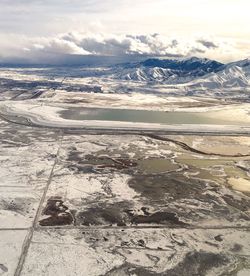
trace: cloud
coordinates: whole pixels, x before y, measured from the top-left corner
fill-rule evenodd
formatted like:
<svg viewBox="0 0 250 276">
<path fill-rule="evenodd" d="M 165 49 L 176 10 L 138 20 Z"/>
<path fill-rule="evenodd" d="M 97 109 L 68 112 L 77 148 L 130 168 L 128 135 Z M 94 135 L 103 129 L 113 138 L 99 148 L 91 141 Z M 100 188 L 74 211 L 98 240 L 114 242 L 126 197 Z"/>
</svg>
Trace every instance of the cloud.
<svg viewBox="0 0 250 276">
<path fill-rule="evenodd" d="M 205 53 L 208 48 L 216 48 L 214 42 L 206 40 L 192 40 L 188 41 L 164 36 L 156 33 L 155 34 L 141 35 L 123 35 L 101 34 L 90 34 L 92 33 L 83 34 L 75 32 L 71 32 L 62 35 L 57 39 L 56 45 L 58 49 L 60 43 L 65 44 L 70 43 L 71 47 L 75 46 L 76 49 L 85 51 L 90 54 L 97 55 L 108 55 L 112 56 L 127 55 L 137 55 L 170 56 L 186 56 L 197 53 Z M 50 49 L 52 48 L 52 44 L 56 44 L 50 42 Z M 56 39 L 52 39 L 53 42 Z"/>
<path fill-rule="evenodd" d="M 169 58 L 188 57 L 193 56 L 210 58 L 225 62 L 241 59 L 248 57 L 245 49 L 249 46 L 249 41 L 245 41 L 238 44 L 229 40 L 223 40 L 215 38 L 201 37 L 185 38 L 181 37 L 169 37 L 157 33 L 153 34 L 140 35 L 130 34 L 118 34 L 92 33 L 69 32 L 54 36 L 46 37 L 35 37 L 8 35 L 0 35 L 0 52 L 2 55 L 2 60 L 8 58 L 25 58 L 28 60 L 35 60 L 37 63 L 46 61 L 51 62 L 56 57 L 57 63 L 60 63 L 60 59 L 65 60 L 64 55 L 68 56 L 66 60 L 70 60 L 69 56 L 76 60 L 73 56 L 101 56 L 124 57 L 124 62 L 130 56 L 160 56 Z"/>
<path fill-rule="evenodd" d="M 203 40 L 201 39 L 196 41 L 201 44 L 207 48 L 217 48 L 218 46 L 214 43 L 211 41 Z"/>
<path fill-rule="evenodd" d="M 52 39 L 47 41 L 43 44 L 33 44 L 32 46 L 32 50 L 35 50 L 49 53 L 62 54 L 82 55 L 88 55 L 91 53 L 76 45 L 74 42 L 65 40 L 58 38 L 54 38 Z"/>
</svg>

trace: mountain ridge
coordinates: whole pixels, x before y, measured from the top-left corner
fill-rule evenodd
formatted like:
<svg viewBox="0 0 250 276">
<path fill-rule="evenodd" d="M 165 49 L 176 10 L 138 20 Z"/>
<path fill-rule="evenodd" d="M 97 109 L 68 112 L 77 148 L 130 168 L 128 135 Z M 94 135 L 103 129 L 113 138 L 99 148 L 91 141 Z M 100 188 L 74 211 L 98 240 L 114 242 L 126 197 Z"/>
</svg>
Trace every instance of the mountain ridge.
<svg viewBox="0 0 250 276">
<path fill-rule="evenodd" d="M 125 65 L 119 65 L 116 72 L 112 75 L 116 79 L 126 80 L 130 81 L 170 84 L 185 84 L 192 87 L 200 87 L 209 89 L 230 88 L 241 87 L 245 88 L 250 86 L 250 60 L 249 58 L 226 64 L 221 63 L 214 60 L 191 57 L 193 58 L 179 59 L 163 59 L 151 58 L 141 62 L 135 63 L 128 63 Z"/>
</svg>

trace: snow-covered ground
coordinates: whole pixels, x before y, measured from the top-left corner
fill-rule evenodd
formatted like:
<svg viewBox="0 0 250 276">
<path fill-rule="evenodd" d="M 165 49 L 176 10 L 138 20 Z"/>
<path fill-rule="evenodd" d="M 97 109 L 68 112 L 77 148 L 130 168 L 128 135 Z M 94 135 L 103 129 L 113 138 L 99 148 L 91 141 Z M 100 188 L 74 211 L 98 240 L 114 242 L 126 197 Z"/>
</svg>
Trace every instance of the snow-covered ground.
<svg viewBox="0 0 250 276">
<path fill-rule="evenodd" d="M 144 63 L 103 68 L 1 68 L 0 75 L 0 275 L 66 275 L 104 275 L 108 276 L 121 275 L 184 275 L 227 275 L 248 276 L 250 272 L 249 216 L 250 208 L 250 169 L 249 65 L 247 61 L 226 65 L 193 58 L 178 62 L 160 62 L 161 68 L 155 65 L 155 60 Z M 86 121 L 63 119 L 62 111 L 78 108 L 83 110 L 87 108 L 105 108 L 170 112 L 197 113 L 216 123 L 211 125 L 188 124 L 171 125 L 112 121 Z M 218 120 L 226 120 L 228 125 L 215 125 Z M 87 133 L 86 128 L 96 129 Z M 170 130 L 176 135 L 169 135 Z"/>
<path fill-rule="evenodd" d="M 27 127 L 0 121 L 1 184 L 0 189 L 0 272 L 4 275 L 14 275 L 15 271 L 21 275 L 131 275 L 131 271 L 136 275 L 181 275 L 184 269 L 188 275 L 213 275 L 235 273 L 235 275 L 248 275 L 250 262 L 249 235 L 249 171 L 245 170 L 249 165 L 250 146 L 248 137 L 202 136 L 162 136 L 166 141 L 140 135 L 89 135 L 64 133 L 60 131 Z"/>
<path fill-rule="evenodd" d="M 51 96 L 55 91 L 60 92 L 62 91 L 74 93 L 80 92 L 97 93 L 135 93 L 179 97 L 184 96 L 207 97 L 217 99 L 234 99 L 249 100 L 250 86 L 250 63 L 249 59 L 224 65 L 211 60 L 192 58 L 184 61 L 170 60 L 146 60 L 146 62 L 122 64 L 116 66 L 102 67 L 55 67 L 33 68 L 1 68 L 0 73 L 1 95 L 7 98 L 10 96 L 19 98 L 18 92 L 23 92 L 28 89 L 29 93 L 46 92 Z M 13 90 L 13 94 L 9 93 Z"/>
</svg>

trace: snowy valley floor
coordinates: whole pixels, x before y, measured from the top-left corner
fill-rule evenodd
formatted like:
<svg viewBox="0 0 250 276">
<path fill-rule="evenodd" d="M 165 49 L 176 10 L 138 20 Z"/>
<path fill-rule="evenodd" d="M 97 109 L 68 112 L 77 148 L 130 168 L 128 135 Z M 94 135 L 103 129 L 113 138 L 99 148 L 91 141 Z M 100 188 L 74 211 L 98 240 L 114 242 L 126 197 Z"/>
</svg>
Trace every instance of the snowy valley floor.
<svg viewBox="0 0 250 276">
<path fill-rule="evenodd" d="M 105 135 L 100 133 L 93 135 L 75 131 L 55 130 L 17 125 L 1 120 L 0 125 L 0 154 L 1 158 L 0 177 L 0 275 L 156 275 L 250 275 L 250 226 L 249 219 L 250 197 L 250 140 L 248 136 L 239 136 L 127 135 Z"/>
<path fill-rule="evenodd" d="M 66 78 L 69 68 L 53 70 L 48 68 L 44 77 L 43 70 L 5 69 L 0 70 L 0 260 L 0 275 L 63 276 L 81 275 L 88 276 L 147 276 L 160 275 L 175 276 L 214 275 L 250 276 L 250 109 L 248 89 L 235 98 L 235 90 L 218 92 L 196 91 L 196 97 L 187 95 L 189 91 L 174 87 L 169 93 L 169 87 L 158 87 L 135 83 L 130 88 L 127 82 L 96 78 Z M 82 109 L 91 108 L 108 108 L 132 110 L 146 110 L 167 112 L 198 112 L 202 120 L 227 121 L 226 125 L 179 125 L 149 124 L 124 122 L 71 120 L 60 117 L 62 110 Z M 105 93 L 88 93 L 100 87 Z M 128 86 L 127 93 L 116 94 Z"/>
</svg>

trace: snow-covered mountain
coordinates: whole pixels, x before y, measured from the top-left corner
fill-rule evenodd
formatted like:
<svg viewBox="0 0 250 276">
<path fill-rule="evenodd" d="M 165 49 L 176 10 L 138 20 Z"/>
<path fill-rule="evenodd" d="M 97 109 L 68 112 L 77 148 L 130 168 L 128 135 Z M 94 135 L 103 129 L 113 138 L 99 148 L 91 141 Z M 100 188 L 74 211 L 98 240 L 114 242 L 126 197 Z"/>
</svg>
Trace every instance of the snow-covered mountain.
<svg viewBox="0 0 250 276">
<path fill-rule="evenodd" d="M 157 67 L 137 67 L 139 68 L 122 69 L 117 72 L 112 76 L 116 79 L 117 79 L 140 82 L 160 83 L 169 84 L 180 84 L 188 82 L 193 80 L 197 78 L 197 76 L 191 72 L 184 72 L 182 71 L 163 68 Z"/>
<path fill-rule="evenodd" d="M 244 68 L 248 68 L 247 67 L 249 68 L 250 64 L 250 58 L 249 58 L 247 59 L 246 59 L 234 62 L 229 63 L 223 66 L 224 68 L 233 67 L 231 66 L 236 66 Z"/>
<path fill-rule="evenodd" d="M 205 74 L 211 72 L 217 71 L 219 68 L 223 66 L 223 64 L 219 62 L 213 60 L 205 59 L 207 58 L 202 59 L 202 58 L 193 57 L 191 58 L 181 59 L 177 60 L 173 60 L 163 59 L 164 60 L 156 59 L 149 59 L 145 61 L 140 63 L 140 65 L 147 67 L 156 67 L 165 68 L 182 72 L 191 73 L 194 75 L 200 76 Z"/>
<path fill-rule="evenodd" d="M 223 64 L 213 60 L 196 58 L 193 58 L 176 60 L 156 59 L 148 59 L 139 63 L 122 65 L 118 66 L 113 74 L 114 79 L 128 80 L 131 81 L 170 84 L 178 85 L 179 84 L 185 84 L 188 90 L 191 89 L 216 89 L 227 88 L 225 89 L 234 88 L 243 88 L 250 87 L 250 59 L 247 59 L 227 64 Z"/>
<path fill-rule="evenodd" d="M 207 59 L 201 59 L 193 57 L 193 58 L 179 60 L 159 59 L 148 59 L 142 62 L 134 64 L 130 64 L 122 65 L 117 67 L 118 70 L 115 72 L 114 77 L 118 79 L 137 81 L 158 82 L 162 82 L 171 84 L 188 82 L 189 81 L 200 76 L 203 76 L 208 73 L 217 71 L 224 65 L 218 62 Z"/>
<path fill-rule="evenodd" d="M 188 86 L 195 88 L 212 89 L 216 89 L 245 88 L 250 87 L 250 59 L 240 61 L 231 63 L 223 66 L 218 72 L 214 72 L 206 75 L 201 78 L 192 81 Z"/>
</svg>

